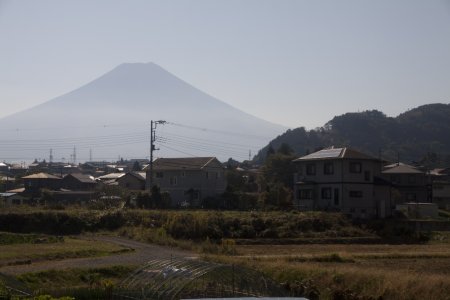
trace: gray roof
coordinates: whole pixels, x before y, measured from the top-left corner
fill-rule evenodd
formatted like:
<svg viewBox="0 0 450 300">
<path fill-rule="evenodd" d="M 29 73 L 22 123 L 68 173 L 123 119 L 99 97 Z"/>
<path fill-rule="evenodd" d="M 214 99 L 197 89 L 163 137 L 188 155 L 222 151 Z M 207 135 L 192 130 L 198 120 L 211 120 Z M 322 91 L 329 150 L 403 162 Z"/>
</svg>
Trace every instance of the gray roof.
<svg viewBox="0 0 450 300">
<path fill-rule="evenodd" d="M 0 193 L 0 197 L 4 197 L 6 198 L 17 194 L 18 193 L 5 192 L 7 193 Z"/>
<path fill-rule="evenodd" d="M 68 178 L 66 177 L 71 176 L 73 177 L 79 181 L 83 183 L 96 183 L 95 178 L 92 176 L 86 174 L 76 173 L 72 173 L 67 175 L 63 178 Z"/>
<path fill-rule="evenodd" d="M 200 170 L 209 165 L 215 161 L 221 163 L 214 157 L 194 157 L 190 158 L 159 158 L 153 162 L 153 171 L 164 170 Z"/>
<path fill-rule="evenodd" d="M 115 180 L 125 175 L 125 173 L 111 173 L 104 175 L 97 178 L 97 179 L 104 180 Z"/>
<path fill-rule="evenodd" d="M 127 173 L 123 176 L 117 179 L 120 181 L 126 176 L 132 176 L 142 181 L 145 181 L 146 179 L 146 172 L 129 172 Z"/>
<path fill-rule="evenodd" d="M 423 174 L 423 172 L 411 166 L 405 165 L 399 165 L 383 171 L 382 173 L 385 174 Z"/>
<path fill-rule="evenodd" d="M 355 150 L 346 147 L 344 148 L 329 148 L 318 151 L 304 156 L 296 159 L 295 158 L 294 162 L 299 161 L 316 160 L 339 159 L 353 159 L 374 160 L 378 160 L 378 159 Z"/>
<path fill-rule="evenodd" d="M 416 168 L 417 170 L 417 168 L 411 165 L 406 164 L 401 162 L 396 162 L 398 163 L 393 163 L 386 165 L 383 166 L 383 168 L 388 169 L 399 166 L 407 166 L 412 168 Z"/>
</svg>

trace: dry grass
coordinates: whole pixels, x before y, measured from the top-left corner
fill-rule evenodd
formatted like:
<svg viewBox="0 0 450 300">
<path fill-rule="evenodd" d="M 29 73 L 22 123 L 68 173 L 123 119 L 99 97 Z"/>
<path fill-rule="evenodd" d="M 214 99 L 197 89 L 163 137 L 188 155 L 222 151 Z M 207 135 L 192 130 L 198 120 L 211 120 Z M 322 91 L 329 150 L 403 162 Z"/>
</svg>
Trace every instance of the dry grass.
<svg viewBox="0 0 450 300">
<path fill-rule="evenodd" d="M 280 246 L 276 245 L 268 246 L 237 246 L 237 250 L 240 256 L 228 257 L 222 255 L 209 258 L 223 262 L 243 265 L 261 270 L 281 283 L 286 283 L 294 295 L 315 297 L 308 294 L 304 287 L 312 287 L 320 293 L 319 299 L 376 299 L 380 297 L 384 299 L 450 299 L 450 244 L 435 244 L 431 245 L 294 245 Z"/>
<path fill-rule="evenodd" d="M 22 244 L 4 245 L 0 246 L 0 266 L 5 265 L 29 261 L 61 259 L 69 258 L 99 256 L 115 253 L 125 252 L 131 250 L 121 246 L 109 243 L 97 241 L 93 242 L 88 240 L 82 239 L 70 238 L 66 237 L 63 242 L 40 244 Z"/>
</svg>

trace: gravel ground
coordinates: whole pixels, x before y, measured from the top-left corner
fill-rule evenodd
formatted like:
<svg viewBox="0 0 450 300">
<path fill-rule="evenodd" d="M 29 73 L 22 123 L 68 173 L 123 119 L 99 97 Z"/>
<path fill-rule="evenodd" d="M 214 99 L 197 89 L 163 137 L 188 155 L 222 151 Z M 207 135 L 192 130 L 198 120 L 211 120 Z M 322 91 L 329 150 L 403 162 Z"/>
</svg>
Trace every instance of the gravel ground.
<svg viewBox="0 0 450 300">
<path fill-rule="evenodd" d="M 140 266 L 153 259 L 158 258 L 182 257 L 189 258 L 195 258 L 195 254 L 178 249 L 139 242 L 120 237 L 98 236 L 86 237 L 87 240 L 108 242 L 120 245 L 121 246 L 134 249 L 135 250 L 122 254 L 100 257 L 82 258 L 59 260 L 45 261 L 41 261 L 29 264 L 12 266 L 5 266 L 0 268 L 0 273 L 11 275 L 17 275 L 25 273 L 45 271 L 51 269 L 84 268 L 93 268 L 106 267 L 114 265 L 131 265 Z"/>
</svg>

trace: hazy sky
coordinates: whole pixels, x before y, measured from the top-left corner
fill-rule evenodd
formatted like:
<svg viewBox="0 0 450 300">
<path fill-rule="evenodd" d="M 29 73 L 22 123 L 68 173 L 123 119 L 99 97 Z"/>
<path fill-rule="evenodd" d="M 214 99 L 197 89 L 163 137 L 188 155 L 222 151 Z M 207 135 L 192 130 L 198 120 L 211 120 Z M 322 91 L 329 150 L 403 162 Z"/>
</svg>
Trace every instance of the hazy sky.
<svg viewBox="0 0 450 300">
<path fill-rule="evenodd" d="M 395 0 L 266 1 L 259 0 L 221 1 L 79 1 L 0 1 L 0 117 L 28 108 L 70 91 L 88 82 L 124 62 L 154 62 L 196 87 L 244 111 L 273 122 L 293 127 L 304 126 L 310 128 L 322 125 L 335 115 L 351 111 L 378 109 L 392 116 L 421 104 L 450 101 L 450 1 Z"/>
</svg>

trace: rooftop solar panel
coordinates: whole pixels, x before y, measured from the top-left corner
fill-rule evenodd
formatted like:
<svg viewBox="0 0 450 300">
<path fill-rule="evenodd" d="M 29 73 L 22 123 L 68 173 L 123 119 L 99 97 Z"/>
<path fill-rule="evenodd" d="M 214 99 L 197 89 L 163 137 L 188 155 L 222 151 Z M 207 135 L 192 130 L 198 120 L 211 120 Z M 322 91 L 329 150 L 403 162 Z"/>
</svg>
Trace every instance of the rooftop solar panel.
<svg viewBox="0 0 450 300">
<path fill-rule="evenodd" d="M 317 152 L 307 155 L 301 158 L 302 159 L 312 159 L 331 158 L 338 158 L 340 155 L 343 149 L 344 148 L 334 148 L 332 149 L 327 149 L 321 150 Z"/>
</svg>

